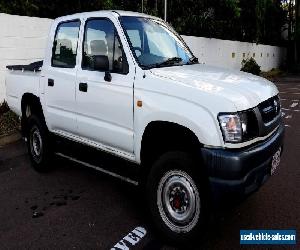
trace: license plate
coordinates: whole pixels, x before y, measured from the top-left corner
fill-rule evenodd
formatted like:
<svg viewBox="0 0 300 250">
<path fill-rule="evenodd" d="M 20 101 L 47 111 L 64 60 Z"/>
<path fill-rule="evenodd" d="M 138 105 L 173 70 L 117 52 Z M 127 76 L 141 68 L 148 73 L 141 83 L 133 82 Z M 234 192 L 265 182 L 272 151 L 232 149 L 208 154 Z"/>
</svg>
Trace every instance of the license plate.
<svg viewBox="0 0 300 250">
<path fill-rule="evenodd" d="M 280 163 L 281 152 L 281 148 L 280 147 L 273 156 L 272 158 L 271 171 L 271 175 L 273 175 L 278 167 Z"/>
</svg>

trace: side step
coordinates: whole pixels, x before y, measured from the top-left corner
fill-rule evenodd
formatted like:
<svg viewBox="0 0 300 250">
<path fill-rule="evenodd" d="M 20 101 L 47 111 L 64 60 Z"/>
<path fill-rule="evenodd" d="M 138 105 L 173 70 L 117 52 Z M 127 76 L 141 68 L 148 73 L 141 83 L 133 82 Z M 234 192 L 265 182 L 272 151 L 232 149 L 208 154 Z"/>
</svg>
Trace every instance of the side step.
<svg viewBox="0 0 300 250">
<path fill-rule="evenodd" d="M 79 160 L 70 156 L 68 156 L 62 153 L 56 153 L 54 154 L 58 156 L 74 162 L 96 170 L 111 176 L 119 179 L 123 181 L 127 182 L 136 186 L 140 185 L 139 184 L 138 182 L 133 180 L 129 178 L 118 174 L 105 169 L 98 166 L 93 165 L 89 163 Z"/>
</svg>

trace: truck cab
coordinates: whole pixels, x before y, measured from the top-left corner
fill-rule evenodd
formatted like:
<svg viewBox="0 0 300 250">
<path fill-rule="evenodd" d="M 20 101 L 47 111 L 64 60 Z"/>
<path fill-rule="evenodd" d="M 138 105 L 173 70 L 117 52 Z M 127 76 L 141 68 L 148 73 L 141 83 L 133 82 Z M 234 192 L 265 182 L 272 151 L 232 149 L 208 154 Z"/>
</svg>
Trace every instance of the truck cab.
<svg viewBox="0 0 300 250">
<path fill-rule="evenodd" d="M 274 84 L 262 78 L 247 73 L 208 66 L 200 64 L 183 40 L 170 25 L 158 18 L 138 13 L 122 11 L 99 11 L 68 16 L 55 19 L 50 30 L 44 61 L 28 65 L 14 65 L 6 67 L 10 70 L 6 78 L 7 100 L 10 108 L 21 117 L 23 134 L 27 141 L 28 151 L 34 168 L 40 172 L 50 169 L 53 154 L 60 154 L 56 145 L 57 138 L 63 138 L 75 143 L 111 154 L 133 163 L 141 174 L 139 179 L 130 183 L 144 183 L 149 211 L 157 228 L 165 238 L 176 241 L 185 241 L 195 237 L 203 230 L 212 201 L 218 201 L 229 195 L 245 196 L 257 190 L 274 172 L 278 166 L 283 147 L 284 127 L 282 121 L 278 91 Z M 79 155 L 64 157 L 101 170 L 100 167 L 81 159 Z M 131 180 L 118 174 L 112 174 L 125 180 Z"/>
</svg>

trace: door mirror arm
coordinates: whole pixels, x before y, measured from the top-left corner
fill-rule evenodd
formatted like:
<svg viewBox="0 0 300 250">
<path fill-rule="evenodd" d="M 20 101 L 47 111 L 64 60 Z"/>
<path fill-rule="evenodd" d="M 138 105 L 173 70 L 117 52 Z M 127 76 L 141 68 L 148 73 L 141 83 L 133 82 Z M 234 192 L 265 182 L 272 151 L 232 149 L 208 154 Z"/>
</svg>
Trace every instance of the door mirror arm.
<svg viewBox="0 0 300 250">
<path fill-rule="evenodd" d="M 111 82 L 112 78 L 111 73 L 109 71 L 105 71 L 105 73 L 104 80 L 108 82 Z"/>
<path fill-rule="evenodd" d="M 122 72 L 122 73 L 126 75 L 127 74 L 129 73 L 129 65 L 126 59 L 126 56 L 124 61 L 123 59 Z"/>
</svg>

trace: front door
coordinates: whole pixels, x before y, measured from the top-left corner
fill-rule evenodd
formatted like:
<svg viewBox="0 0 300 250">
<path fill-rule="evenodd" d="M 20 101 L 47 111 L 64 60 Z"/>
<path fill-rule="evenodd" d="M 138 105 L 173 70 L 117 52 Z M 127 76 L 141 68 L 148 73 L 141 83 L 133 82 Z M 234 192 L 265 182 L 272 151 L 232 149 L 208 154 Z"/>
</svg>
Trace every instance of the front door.
<svg viewBox="0 0 300 250">
<path fill-rule="evenodd" d="M 119 37 L 115 27 L 112 21 L 106 18 L 95 18 L 86 20 L 82 49 L 82 61 L 81 66 L 78 70 L 76 92 L 77 108 L 78 133 L 82 138 L 94 143 L 99 144 L 108 149 L 115 150 L 129 154 L 133 154 L 133 90 L 134 74 L 133 70 L 129 71 L 126 57 Z"/>
</svg>

